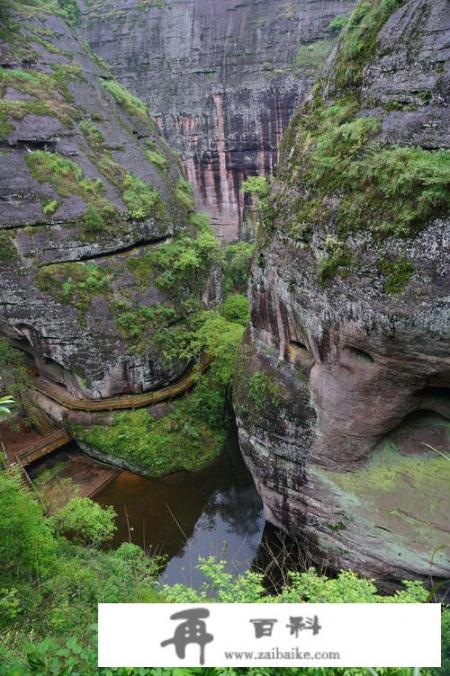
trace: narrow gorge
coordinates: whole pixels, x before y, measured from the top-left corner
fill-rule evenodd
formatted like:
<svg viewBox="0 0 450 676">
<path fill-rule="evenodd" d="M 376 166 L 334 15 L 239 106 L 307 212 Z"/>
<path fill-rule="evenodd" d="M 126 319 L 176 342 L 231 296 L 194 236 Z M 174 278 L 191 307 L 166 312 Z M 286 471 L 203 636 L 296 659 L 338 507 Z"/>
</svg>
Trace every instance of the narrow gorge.
<svg viewBox="0 0 450 676">
<path fill-rule="evenodd" d="M 96 644 L 97 603 L 243 601 L 393 603 L 443 602 L 443 668 L 449 668 L 450 484 L 450 8 L 448 0 L 2 0 L 0 7 L 0 470 L 0 630 L 0 674 L 98 674 Z M 422 676 L 439 676 L 431 667 Z"/>
</svg>

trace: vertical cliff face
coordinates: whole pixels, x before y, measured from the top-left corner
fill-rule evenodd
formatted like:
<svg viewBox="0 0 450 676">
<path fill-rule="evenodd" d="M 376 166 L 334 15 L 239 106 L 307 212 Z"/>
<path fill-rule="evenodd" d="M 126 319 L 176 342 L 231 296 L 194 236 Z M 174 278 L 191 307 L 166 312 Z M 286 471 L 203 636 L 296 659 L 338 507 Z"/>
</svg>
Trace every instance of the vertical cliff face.
<svg viewBox="0 0 450 676">
<path fill-rule="evenodd" d="M 450 13 L 446 0 L 399 0 L 392 2 L 361 2 L 352 16 L 328 72 L 296 114 L 283 141 L 283 157 L 254 265 L 251 285 L 252 321 L 242 352 L 235 398 L 241 445 L 265 503 L 267 518 L 293 535 L 304 537 L 314 559 L 337 568 L 350 568 L 386 578 L 433 575 L 447 577 L 450 571 L 449 514 L 450 382 L 449 342 L 450 338 L 450 243 L 449 58 Z"/>
<path fill-rule="evenodd" d="M 25 1 L 3 6 L 0 56 L 0 332 L 33 357 L 40 373 L 68 388 L 74 395 L 97 398 L 158 388 L 178 377 L 186 367 L 186 361 L 164 358 L 166 348 L 189 314 L 203 307 L 202 301 L 216 245 L 213 235 L 192 216 L 192 195 L 176 158 L 165 143 L 144 104 L 113 80 L 109 72 L 100 66 L 60 16 Z"/>
<path fill-rule="evenodd" d="M 173 147 L 180 151 L 188 177 L 195 189 L 197 206 L 211 215 L 219 237 L 227 241 L 245 235 L 243 223 L 244 205 L 240 189 L 243 179 L 250 175 L 271 173 L 277 161 L 279 141 L 300 96 L 309 90 L 312 81 L 332 45 L 334 31 L 328 27 L 332 20 L 349 12 L 355 6 L 355 0 L 207 0 L 167 0 L 144 2 L 133 0 L 90 0 L 84 9 L 83 26 L 86 36 L 94 51 L 106 60 L 119 81 L 147 102 L 162 131 Z"/>
</svg>

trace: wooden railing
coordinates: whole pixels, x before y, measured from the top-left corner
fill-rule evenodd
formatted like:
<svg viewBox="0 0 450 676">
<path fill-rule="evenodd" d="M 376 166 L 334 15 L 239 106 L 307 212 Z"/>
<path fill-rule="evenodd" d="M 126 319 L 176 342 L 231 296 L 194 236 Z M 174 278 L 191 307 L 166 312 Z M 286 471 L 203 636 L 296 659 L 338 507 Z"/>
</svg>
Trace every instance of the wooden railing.
<svg viewBox="0 0 450 676">
<path fill-rule="evenodd" d="M 99 400 L 94 400 L 74 397 L 60 387 L 52 384 L 41 378 L 36 378 L 33 383 L 34 389 L 52 399 L 64 407 L 72 410 L 87 411 L 108 411 L 141 408 L 173 398 L 190 389 L 194 383 L 196 375 L 203 372 L 208 368 L 212 361 L 211 356 L 205 356 L 202 361 L 187 372 L 183 378 L 173 384 L 158 390 L 138 394 L 120 395 L 116 397 Z"/>
<path fill-rule="evenodd" d="M 41 458 L 71 441 L 71 436 L 64 430 L 56 429 L 51 433 L 44 437 L 40 441 L 33 444 L 17 453 L 17 459 L 22 466 L 25 466 Z"/>
</svg>

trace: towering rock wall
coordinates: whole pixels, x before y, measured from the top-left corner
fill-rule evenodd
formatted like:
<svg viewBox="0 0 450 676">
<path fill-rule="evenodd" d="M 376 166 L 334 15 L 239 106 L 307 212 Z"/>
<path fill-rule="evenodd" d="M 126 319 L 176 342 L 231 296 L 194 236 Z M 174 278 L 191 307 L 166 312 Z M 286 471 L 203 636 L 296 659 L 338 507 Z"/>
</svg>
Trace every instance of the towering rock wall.
<svg viewBox="0 0 450 676">
<path fill-rule="evenodd" d="M 148 2 L 133 0 L 85 0 L 83 28 L 93 50 L 107 61 L 116 77 L 148 104 L 166 138 L 181 153 L 188 177 L 195 189 L 197 206 L 211 215 L 220 239 L 231 240 L 245 235 L 243 224 L 244 203 L 240 188 L 243 179 L 250 175 L 270 173 L 277 161 L 279 143 L 300 95 L 306 92 L 332 44 L 333 31 L 328 28 L 332 20 L 349 12 L 355 6 L 355 0 L 184 0 L 152 0 Z"/>
<path fill-rule="evenodd" d="M 449 528 L 450 446 L 450 226 L 449 3 L 444 0 L 399 0 L 391 2 L 363 0 L 354 12 L 327 74 L 295 115 L 283 142 L 283 156 L 254 263 L 251 286 L 252 320 L 242 352 L 235 398 L 241 446 L 264 501 L 268 519 L 294 536 L 301 536 L 313 559 L 336 568 L 351 568 L 380 577 L 400 579 L 409 575 L 447 577 L 450 572 Z"/>
<path fill-rule="evenodd" d="M 192 196 L 177 160 L 162 138 L 143 103 L 124 90 L 92 56 L 62 18 L 24 1 L 3 4 L 0 46 L 0 332 L 33 356 L 40 373 L 68 388 L 74 394 L 97 398 L 158 388 L 178 377 L 187 365 L 164 357 L 166 345 L 171 343 L 172 331 L 179 331 L 188 313 L 200 307 L 215 246 L 214 238 L 192 216 Z"/>
</svg>

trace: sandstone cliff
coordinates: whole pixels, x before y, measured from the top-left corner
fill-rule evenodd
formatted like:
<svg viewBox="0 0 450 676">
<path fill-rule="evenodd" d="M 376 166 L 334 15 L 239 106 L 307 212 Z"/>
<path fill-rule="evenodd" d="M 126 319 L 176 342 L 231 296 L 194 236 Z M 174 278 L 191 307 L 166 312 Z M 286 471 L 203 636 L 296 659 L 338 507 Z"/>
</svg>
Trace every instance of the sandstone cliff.
<svg viewBox="0 0 450 676">
<path fill-rule="evenodd" d="M 0 331 L 31 356 L 40 373 L 66 386 L 73 394 L 97 398 L 158 388 L 178 377 L 187 364 L 167 355 L 167 347 L 182 328 L 186 316 L 200 307 L 216 246 L 203 221 L 192 214 L 192 191 L 182 175 L 179 161 L 166 144 L 143 103 L 118 84 L 61 17 L 28 3 L 11 1 L 2 5 L 2 29 L 0 35 Z"/>
<path fill-rule="evenodd" d="M 211 215 L 217 234 L 221 239 L 230 240 L 246 235 L 243 218 L 245 204 L 239 188 L 248 175 L 271 173 L 277 161 L 279 141 L 300 96 L 308 90 L 332 44 L 334 34 L 329 23 L 337 17 L 345 15 L 355 6 L 355 0 L 186 0 L 162 0 L 142 2 L 135 0 L 86 0 L 82 27 L 93 50 L 106 60 L 117 78 L 148 104 L 166 138 L 181 152 L 188 177 L 195 190 L 198 207 Z"/>
<path fill-rule="evenodd" d="M 254 265 L 251 285 L 252 319 L 241 357 L 241 376 L 234 395 L 242 449 L 264 501 L 268 519 L 293 535 L 302 535 L 313 559 L 337 568 L 350 568 L 388 578 L 431 575 L 448 577 L 450 571 L 449 528 L 450 369 L 449 352 L 450 233 L 449 204 L 450 170 L 449 59 L 450 11 L 446 0 L 363 0 L 355 10 L 324 77 L 297 112 L 286 135 L 279 180 L 274 184 Z"/>
</svg>

